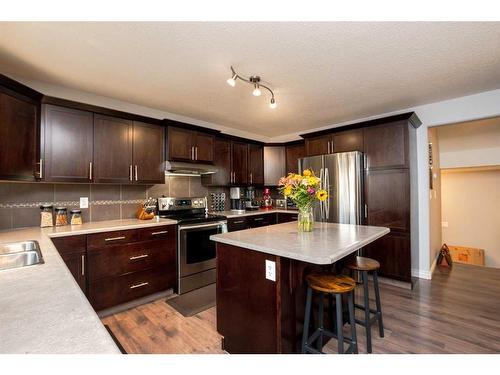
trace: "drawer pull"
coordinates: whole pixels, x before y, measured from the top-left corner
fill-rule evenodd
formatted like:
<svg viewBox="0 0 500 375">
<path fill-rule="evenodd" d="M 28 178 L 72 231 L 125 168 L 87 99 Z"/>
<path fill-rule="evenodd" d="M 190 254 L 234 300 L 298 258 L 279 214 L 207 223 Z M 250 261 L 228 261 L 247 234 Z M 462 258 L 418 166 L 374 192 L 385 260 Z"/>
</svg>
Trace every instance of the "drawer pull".
<svg viewBox="0 0 500 375">
<path fill-rule="evenodd" d="M 146 282 L 141 282 L 141 283 L 130 286 L 130 289 L 133 289 L 143 287 L 148 285 L 150 283 Z"/>
<path fill-rule="evenodd" d="M 261 221 L 265 218 L 254 218 L 254 221 Z"/>
<path fill-rule="evenodd" d="M 112 241 L 121 240 L 127 238 L 124 236 L 120 236 L 118 237 L 106 238 L 105 241 Z"/>
<path fill-rule="evenodd" d="M 152 232 L 151 235 L 153 236 L 157 235 L 166 234 L 169 232 L 165 230 L 164 231 Z"/>
<path fill-rule="evenodd" d="M 240 220 L 238 221 L 234 221 L 234 224 L 239 224 L 244 223 L 244 220 Z"/>
<path fill-rule="evenodd" d="M 132 260 L 136 260 L 146 258 L 148 257 L 148 254 L 141 254 L 143 255 L 133 256 L 128 259 Z"/>
</svg>

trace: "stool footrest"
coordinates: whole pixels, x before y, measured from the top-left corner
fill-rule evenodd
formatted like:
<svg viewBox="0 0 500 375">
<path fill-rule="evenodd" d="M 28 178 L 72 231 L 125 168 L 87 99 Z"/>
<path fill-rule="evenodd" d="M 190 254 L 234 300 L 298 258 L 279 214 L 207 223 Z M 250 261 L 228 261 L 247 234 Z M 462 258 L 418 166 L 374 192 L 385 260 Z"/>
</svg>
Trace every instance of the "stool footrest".
<svg viewBox="0 0 500 375">
<path fill-rule="evenodd" d="M 355 308 L 357 308 L 364 311 L 365 310 L 365 306 L 358 304 L 354 304 Z M 377 311 L 378 310 L 370 308 L 370 312 L 376 315 Z"/>
</svg>

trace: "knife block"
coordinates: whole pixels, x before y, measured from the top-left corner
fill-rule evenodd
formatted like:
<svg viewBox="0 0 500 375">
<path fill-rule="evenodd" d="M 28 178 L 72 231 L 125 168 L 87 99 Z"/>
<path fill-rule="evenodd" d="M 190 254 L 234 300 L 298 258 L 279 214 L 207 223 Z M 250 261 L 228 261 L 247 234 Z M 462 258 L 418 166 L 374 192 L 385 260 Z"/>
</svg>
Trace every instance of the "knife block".
<svg viewBox="0 0 500 375">
<path fill-rule="evenodd" d="M 154 212 L 148 213 L 147 213 L 145 209 L 142 205 L 140 206 L 139 206 L 136 212 L 136 218 L 140 220 L 149 220 L 153 219 L 155 215 Z"/>
</svg>

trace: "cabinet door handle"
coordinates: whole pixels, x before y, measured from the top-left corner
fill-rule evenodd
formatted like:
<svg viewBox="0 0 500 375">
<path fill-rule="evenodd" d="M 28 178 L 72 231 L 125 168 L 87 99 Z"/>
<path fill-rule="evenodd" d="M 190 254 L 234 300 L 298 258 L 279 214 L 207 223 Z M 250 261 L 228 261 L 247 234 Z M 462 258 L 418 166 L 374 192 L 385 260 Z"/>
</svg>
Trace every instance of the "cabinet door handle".
<svg viewBox="0 0 500 375">
<path fill-rule="evenodd" d="M 148 257 L 148 254 L 140 254 L 142 255 L 134 256 L 133 256 L 128 259 L 132 260 L 136 260 L 146 258 Z"/>
<path fill-rule="evenodd" d="M 198 148 L 196 145 L 195 150 L 195 160 L 198 160 Z"/>
<path fill-rule="evenodd" d="M 92 180 L 93 176 L 92 177 L 93 173 L 93 166 L 92 162 L 89 162 L 89 180 Z"/>
<path fill-rule="evenodd" d="M 239 221 L 235 221 L 232 223 L 236 224 L 239 224 L 244 223 L 244 220 L 240 220 Z"/>
<path fill-rule="evenodd" d="M 146 282 L 141 282 L 141 283 L 130 286 L 130 289 L 133 289 L 143 287 L 148 285 L 150 283 Z"/>
<path fill-rule="evenodd" d="M 135 172 L 135 181 L 138 181 L 138 166 L 136 165 L 134 166 Z"/>
<path fill-rule="evenodd" d="M 133 179 L 132 165 L 129 165 L 129 180 L 132 181 Z"/>
<path fill-rule="evenodd" d="M 165 230 L 164 231 L 152 232 L 151 235 L 153 236 L 157 235 L 166 234 L 169 232 Z"/>
<path fill-rule="evenodd" d="M 124 236 L 117 236 L 119 237 L 105 238 L 105 241 L 112 241 L 121 240 L 127 238 Z"/>
<path fill-rule="evenodd" d="M 254 218 L 254 221 L 261 221 L 264 219 L 262 218 Z"/>
<path fill-rule="evenodd" d="M 328 141 L 327 144 L 327 152 L 329 155 L 330 151 L 330 141 Z"/>
<path fill-rule="evenodd" d="M 365 220 L 368 216 L 368 211 L 367 204 L 365 204 L 364 207 L 364 214 Z"/>
<path fill-rule="evenodd" d="M 84 276 L 85 274 L 85 255 L 81 255 L 81 275 Z"/>
<path fill-rule="evenodd" d="M 41 157 L 39 160 L 39 179 L 42 179 L 43 177 L 43 160 Z"/>
<path fill-rule="evenodd" d="M 253 180 L 253 176 L 251 172 L 250 174 L 250 184 L 252 184 Z"/>
<path fill-rule="evenodd" d="M 194 146 L 191 146 L 191 160 L 194 160 Z"/>
</svg>

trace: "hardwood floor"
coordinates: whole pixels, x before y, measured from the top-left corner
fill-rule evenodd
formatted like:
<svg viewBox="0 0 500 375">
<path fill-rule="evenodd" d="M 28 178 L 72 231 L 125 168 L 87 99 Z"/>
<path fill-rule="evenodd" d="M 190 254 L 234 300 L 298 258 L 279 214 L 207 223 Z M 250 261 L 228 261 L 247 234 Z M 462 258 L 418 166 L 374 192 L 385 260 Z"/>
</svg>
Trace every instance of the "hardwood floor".
<svg viewBox="0 0 500 375">
<path fill-rule="evenodd" d="M 381 286 L 382 306 L 385 330 L 385 338 L 379 338 L 377 326 L 373 327 L 372 337 L 373 353 L 500 353 L 500 269 L 455 264 L 452 271 L 436 268 L 432 281 L 420 280 L 414 291 L 383 284 Z M 127 353 L 224 353 L 220 348 L 220 337 L 215 330 L 215 307 L 187 319 L 172 308 L 163 299 L 102 319 L 103 323 L 108 325 Z M 360 353 L 366 353 L 364 327 L 357 325 Z M 337 353 L 336 343 L 331 341 L 322 349 L 328 353 Z M 361 312 L 357 310 L 358 318 L 361 318 Z M 370 289 L 373 304 L 373 291 Z M 356 298 L 363 297 L 360 292 Z M 350 326 L 346 326 L 346 335 Z"/>
</svg>

